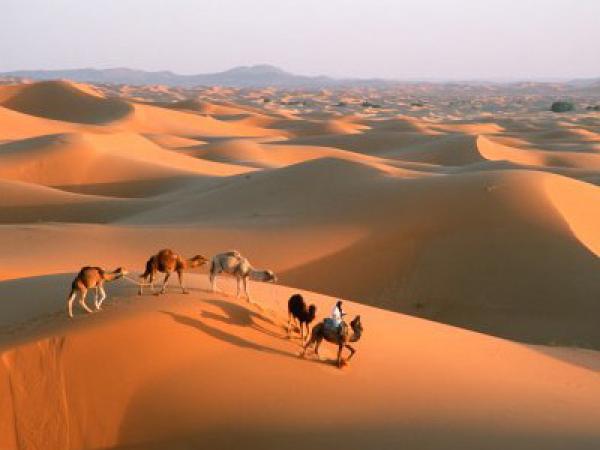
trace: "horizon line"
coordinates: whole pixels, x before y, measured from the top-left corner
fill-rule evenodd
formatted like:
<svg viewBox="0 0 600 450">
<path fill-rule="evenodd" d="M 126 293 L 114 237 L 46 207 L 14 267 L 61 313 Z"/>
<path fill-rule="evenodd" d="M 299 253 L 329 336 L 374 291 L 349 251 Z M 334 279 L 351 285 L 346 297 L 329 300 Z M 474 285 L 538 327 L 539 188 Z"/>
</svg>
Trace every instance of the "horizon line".
<svg viewBox="0 0 600 450">
<path fill-rule="evenodd" d="M 182 77 L 189 77 L 220 74 L 238 69 L 249 69 L 263 67 L 267 67 L 278 70 L 287 75 L 310 78 L 327 78 L 333 81 L 371 81 L 411 83 L 480 83 L 485 82 L 503 84 L 526 82 L 553 83 L 564 83 L 591 80 L 600 80 L 600 74 L 592 76 L 585 76 L 581 75 L 569 76 L 536 75 L 517 77 L 499 77 L 485 76 L 463 77 L 434 77 L 430 76 L 416 77 L 399 77 L 395 78 L 378 76 L 360 77 L 349 75 L 337 76 L 320 73 L 316 74 L 296 73 L 273 64 L 265 63 L 258 63 L 249 65 L 236 65 L 224 70 L 188 73 L 182 73 L 167 69 L 154 70 L 122 66 L 98 67 L 89 66 L 85 67 L 61 68 L 57 69 L 41 68 L 6 70 L 0 71 L 0 77 L 18 73 L 29 72 L 61 72 L 91 70 L 100 72 L 114 70 L 126 70 L 134 72 L 141 72 L 151 74 L 158 74 L 162 73 Z"/>
</svg>

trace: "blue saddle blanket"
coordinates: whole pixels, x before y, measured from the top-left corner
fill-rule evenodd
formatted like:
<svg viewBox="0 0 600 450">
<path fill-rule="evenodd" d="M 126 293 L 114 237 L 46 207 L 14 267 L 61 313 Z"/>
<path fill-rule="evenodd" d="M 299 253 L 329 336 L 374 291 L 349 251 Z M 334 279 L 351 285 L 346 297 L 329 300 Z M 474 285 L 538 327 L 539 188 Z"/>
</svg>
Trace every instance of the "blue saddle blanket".
<svg viewBox="0 0 600 450">
<path fill-rule="evenodd" d="M 341 327 L 336 326 L 336 325 L 333 319 L 329 318 L 325 318 L 323 323 L 324 325 L 324 332 L 327 334 L 337 334 L 341 331 L 340 330 Z"/>
</svg>

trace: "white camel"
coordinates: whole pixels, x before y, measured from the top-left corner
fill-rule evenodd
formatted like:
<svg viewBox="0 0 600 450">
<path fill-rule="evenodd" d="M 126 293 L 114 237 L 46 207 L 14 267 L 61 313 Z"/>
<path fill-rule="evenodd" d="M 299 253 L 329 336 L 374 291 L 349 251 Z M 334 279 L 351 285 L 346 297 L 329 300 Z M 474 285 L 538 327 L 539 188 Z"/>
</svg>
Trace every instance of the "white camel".
<svg viewBox="0 0 600 450">
<path fill-rule="evenodd" d="M 242 256 L 238 251 L 233 250 L 222 253 L 216 255 L 212 258 L 209 275 L 211 286 L 213 292 L 221 292 L 218 288 L 216 282 L 217 275 L 221 273 L 225 273 L 236 277 L 237 281 L 237 289 L 236 298 L 240 297 L 242 283 L 247 300 L 250 302 L 250 296 L 248 288 L 248 280 L 251 279 L 256 281 L 269 282 L 276 282 L 277 278 L 271 270 L 260 270 L 253 268 L 248 259 Z"/>
</svg>

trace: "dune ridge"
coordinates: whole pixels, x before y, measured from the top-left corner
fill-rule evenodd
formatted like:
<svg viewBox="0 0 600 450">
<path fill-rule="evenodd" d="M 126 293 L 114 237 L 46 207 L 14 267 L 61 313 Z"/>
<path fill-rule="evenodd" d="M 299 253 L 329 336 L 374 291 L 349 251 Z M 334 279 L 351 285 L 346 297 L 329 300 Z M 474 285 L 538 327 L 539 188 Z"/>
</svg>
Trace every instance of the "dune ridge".
<svg viewBox="0 0 600 450">
<path fill-rule="evenodd" d="M 506 95 L 489 86 L 438 88 L 435 84 L 396 88 L 301 89 L 109 85 L 53 81 L 0 85 L 0 325 L 0 449 L 111 449 L 118 450 L 216 448 L 376 448 L 512 450 L 550 449 L 596 450 L 599 446 L 600 288 L 600 115 L 582 110 L 560 116 L 546 111 L 549 98 L 536 92 Z M 268 268 L 278 275 L 279 285 L 250 282 L 255 304 L 209 292 L 205 266 L 184 274 L 192 295 L 184 296 L 173 284 L 165 297 L 137 296 L 135 280 L 148 258 L 162 248 L 171 248 L 184 258 L 237 249 L 258 268 Z M 323 360 L 298 358 L 299 342 L 286 336 L 286 300 L 297 291 L 316 304 L 320 321 L 340 297 L 350 317 L 360 313 L 365 329 L 356 357 L 341 370 L 334 367 L 335 347 L 323 343 Z M 108 299 L 102 312 L 67 319 L 64 309 L 67 292 L 75 273 L 84 265 L 130 269 L 129 279 L 107 283 Z M 228 294 L 235 292 L 233 279 L 218 280 Z"/>
<path fill-rule="evenodd" d="M 260 307 L 205 293 L 206 277 L 190 277 L 192 287 L 201 289 L 185 299 L 172 294 L 161 300 L 136 299 L 133 287 L 122 283 L 112 289 L 114 296 L 105 314 L 92 317 L 90 325 L 54 321 L 53 334 L 62 329 L 61 337 L 48 337 L 2 352 L 3 398 L 9 400 L 2 409 L 4 429 L 2 434 L 5 448 L 33 448 L 37 446 L 80 448 L 159 448 L 163 445 L 196 445 L 201 441 L 218 449 L 240 444 L 270 448 L 297 445 L 297 427 L 312 429 L 308 442 L 317 446 L 329 444 L 332 423 L 361 431 L 344 444 L 357 449 L 384 436 L 383 445 L 387 448 L 407 442 L 415 449 L 437 447 L 443 442 L 472 443 L 487 449 L 546 447 L 559 449 L 567 445 L 580 449 L 592 448 L 597 439 L 597 402 L 600 392 L 596 374 L 528 347 L 441 325 L 355 304 L 348 304 L 346 309 L 367 319 L 365 337 L 351 366 L 341 373 L 329 363 L 334 354 L 332 347 L 324 346 L 325 361 L 297 358 L 298 344 L 286 338 L 280 301 L 294 291 L 284 287 L 252 286 L 260 301 Z M 311 293 L 304 293 L 324 311 L 334 299 Z M 44 370 L 43 382 L 34 389 L 19 389 L 41 375 Z M 333 403 L 340 407 L 334 423 L 324 405 Z M 60 302 L 49 297 L 49 314 L 62 308 Z M 397 333 L 409 335 L 420 342 L 419 349 Z M 240 385 L 240 371 L 232 370 L 231 359 L 243 370 L 244 383 Z M 479 357 L 466 362 L 461 356 L 466 351 Z M 288 397 L 295 397 L 295 408 L 286 408 Z M 260 439 L 264 432 L 274 433 L 275 439 Z M 46 411 L 42 416 L 29 413 L 38 409 Z M 382 369 L 389 374 L 383 379 L 378 375 Z M 297 391 L 310 393 L 298 399 Z M 443 369 L 445 382 L 438 381 Z M 547 374 L 540 384 L 539 373 Z M 176 412 L 178 420 L 168 420 Z M 49 431 L 42 436 L 40 426 Z M 223 426 L 230 430 L 226 439 Z M 234 285 L 226 283 L 229 293 Z M 473 386 L 472 378 L 481 380 Z"/>
<path fill-rule="evenodd" d="M 81 123 L 96 124 L 108 123 L 125 118 L 132 112 L 132 108 L 127 102 L 117 99 L 104 98 L 101 94 L 66 81 L 45 81 L 22 86 L 10 93 L 7 98 L 2 99 L 1 106 L 26 114 L 51 119 Z"/>
</svg>

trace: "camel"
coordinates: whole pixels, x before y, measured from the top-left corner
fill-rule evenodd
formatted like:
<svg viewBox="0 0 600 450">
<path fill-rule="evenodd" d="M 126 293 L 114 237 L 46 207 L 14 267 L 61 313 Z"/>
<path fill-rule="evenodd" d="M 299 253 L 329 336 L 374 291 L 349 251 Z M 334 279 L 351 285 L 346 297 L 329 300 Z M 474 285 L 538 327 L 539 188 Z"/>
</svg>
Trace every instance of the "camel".
<svg viewBox="0 0 600 450">
<path fill-rule="evenodd" d="M 72 287 L 67 300 L 67 310 L 69 318 L 73 318 L 72 306 L 77 294 L 80 294 L 79 305 L 88 313 L 94 312 L 87 305 L 85 301 L 88 289 L 96 288 L 94 305 L 96 310 L 100 310 L 106 297 L 106 293 L 103 286 L 104 282 L 112 281 L 122 277 L 128 273 L 126 270 L 120 267 L 111 272 L 107 272 L 103 269 L 99 267 L 93 267 L 87 266 L 82 268 L 72 283 Z"/>
<path fill-rule="evenodd" d="M 309 333 L 309 326 L 316 316 L 316 307 L 313 303 L 308 307 L 301 294 L 293 294 L 288 301 L 288 334 L 291 334 L 292 319 L 296 319 L 299 324 L 302 344 L 305 340 L 304 327 L 306 328 L 306 336 L 308 339 Z"/>
<path fill-rule="evenodd" d="M 325 321 L 321 322 L 313 327 L 310 339 L 306 344 L 300 356 L 304 357 L 307 350 L 313 343 L 315 345 L 314 352 L 319 357 L 318 351 L 320 344 L 324 339 L 330 342 L 338 345 L 337 366 L 341 368 L 344 363 L 342 357 L 342 351 L 344 347 L 350 350 L 350 354 L 346 361 L 350 361 L 356 351 L 348 342 L 358 342 L 362 335 L 363 329 L 360 316 L 356 316 L 349 326 L 353 330 L 353 334 L 349 337 L 348 330 L 348 325 L 343 322 L 341 332 L 337 332 L 329 328 L 325 325 Z"/>
<path fill-rule="evenodd" d="M 277 278 L 271 270 L 260 270 L 253 268 L 248 259 L 244 257 L 236 250 L 226 252 L 215 255 L 212 259 L 210 270 L 210 279 L 212 292 L 220 292 L 216 284 L 216 278 L 219 273 L 226 273 L 235 276 L 237 280 L 237 291 L 236 298 L 240 298 L 241 286 L 243 282 L 244 291 L 248 302 L 250 302 L 250 295 L 248 289 L 248 279 L 252 279 L 257 281 L 270 282 L 276 282 Z"/>
<path fill-rule="evenodd" d="M 202 266 L 208 261 L 205 257 L 198 255 L 186 260 L 181 257 L 169 249 L 164 249 L 155 254 L 147 260 L 145 272 L 139 277 L 149 283 L 153 292 L 154 290 L 154 282 L 157 272 L 165 273 L 161 290 L 154 295 L 164 294 L 170 276 L 173 271 L 177 272 L 180 286 L 183 294 L 189 294 L 185 288 L 183 282 L 183 272 L 188 269 Z M 143 295 L 142 283 L 139 287 L 138 295 Z"/>
</svg>

